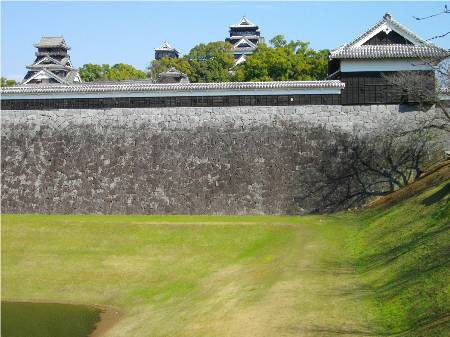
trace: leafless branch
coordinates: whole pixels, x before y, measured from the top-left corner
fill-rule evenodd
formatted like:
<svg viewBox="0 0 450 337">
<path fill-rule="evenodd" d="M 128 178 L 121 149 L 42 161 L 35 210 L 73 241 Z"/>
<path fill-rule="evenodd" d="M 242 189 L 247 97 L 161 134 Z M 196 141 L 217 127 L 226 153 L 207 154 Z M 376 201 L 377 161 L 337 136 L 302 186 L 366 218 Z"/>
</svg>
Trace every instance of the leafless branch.
<svg viewBox="0 0 450 337">
<path fill-rule="evenodd" d="M 450 30 L 449 32 L 447 32 L 443 34 L 434 36 L 428 39 L 425 40 L 428 41 L 434 40 L 440 38 L 442 38 L 450 34 Z"/>
<path fill-rule="evenodd" d="M 421 20 L 425 20 L 434 17 L 439 16 L 443 14 L 449 14 L 450 12 L 447 7 L 447 5 L 444 5 L 444 7 L 443 11 L 423 17 L 417 17 L 413 16 L 413 18 L 420 21 Z"/>
</svg>

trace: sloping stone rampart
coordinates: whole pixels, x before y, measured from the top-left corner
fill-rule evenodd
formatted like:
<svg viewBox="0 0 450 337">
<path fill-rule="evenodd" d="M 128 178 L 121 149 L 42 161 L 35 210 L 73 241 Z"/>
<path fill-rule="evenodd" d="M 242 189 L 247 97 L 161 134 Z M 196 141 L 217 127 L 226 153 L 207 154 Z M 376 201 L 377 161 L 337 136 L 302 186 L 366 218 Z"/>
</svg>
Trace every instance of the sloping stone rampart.
<svg viewBox="0 0 450 337">
<path fill-rule="evenodd" d="M 2 212 L 7 213 L 128 213 L 159 214 L 287 214 L 300 212 L 303 205 L 297 205 L 294 199 L 301 191 L 300 178 L 307 154 L 320 150 L 317 144 L 326 139 L 332 141 L 334 132 L 369 132 L 382 128 L 386 123 L 393 124 L 419 123 L 426 113 L 393 105 L 353 106 L 328 105 L 314 106 L 159 108 L 92 110 L 2 110 Z"/>
</svg>

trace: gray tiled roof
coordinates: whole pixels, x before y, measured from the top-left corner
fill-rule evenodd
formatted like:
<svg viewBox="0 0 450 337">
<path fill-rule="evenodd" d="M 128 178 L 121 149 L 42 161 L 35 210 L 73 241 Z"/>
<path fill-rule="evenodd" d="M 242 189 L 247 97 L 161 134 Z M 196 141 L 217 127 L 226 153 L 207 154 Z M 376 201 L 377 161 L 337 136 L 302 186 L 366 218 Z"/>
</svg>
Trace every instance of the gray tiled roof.
<svg viewBox="0 0 450 337">
<path fill-rule="evenodd" d="M 163 84 L 156 84 L 148 81 L 131 81 L 115 82 L 93 83 L 84 83 L 68 85 L 61 85 L 57 84 L 51 85 L 25 85 L 13 87 L 4 87 L 0 89 L 0 93 L 12 95 L 29 94 L 66 93 L 91 93 L 114 92 L 138 92 L 197 91 L 232 90 L 244 90 L 297 89 L 343 89 L 345 84 L 338 80 L 312 81 L 284 81 L 262 82 L 231 82 L 209 83 L 185 83 Z"/>
<path fill-rule="evenodd" d="M 68 70 L 75 69 L 71 66 L 66 65 L 66 63 L 70 61 L 70 57 L 66 57 L 60 60 L 55 59 L 47 55 L 36 62 L 28 66 L 25 67 L 28 69 L 37 69 L 46 68 L 51 69 L 49 68 L 56 69 L 66 69 Z M 42 63 L 42 61 L 45 60 L 53 62 L 54 63 Z"/>
<path fill-rule="evenodd" d="M 227 39 L 234 40 L 240 40 L 244 37 L 250 40 L 259 40 L 260 38 L 260 36 L 256 35 L 233 35 L 235 36 L 231 36 Z"/>
<path fill-rule="evenodd" d="M 32 73 L 31 76 L 30 76 L 23 81 L 23 86 L 27 86 L 31 84 L 27 83 L 24 83 L 30 80 L 32 80 L 33 77 L 40 73 L 45 73 L 48 77 L 52 78 L 58 82 L 58 84 L 68 84 L 65 82 L 63 77 L 57 75 L 50 70 L 46 68 L 41 68 L 43 69 L 35 70 L 31 70 L 30 72 Z"/>
<path fill-rule="evenodd" d="M 252 42 L 248 39 L 246 37 L 242 37 L 240 40 L 234 43 L 233 48 L 256 48 L 256 44 Z M 248 45 L 244 47 L 239 47 L 239 45 Z"/>
<path fill-rule="evenodd" d="M 76 70 L 72 70 L 68 72 L 64 80 L 66 82 L 64 83 L 70 84 L 74 83 L 74 79 L 79 75 L 79 72 Z"/>
<path fill-rule="evenodd" d="M 42 69 L 42 68 L 55 70 L 56 69 L 67 70 L 74 69 L 71 67 L 60 64 L 34 64 L 32 65 L 26 66 L 27 69 L 39 70 Z"/>
<path fill-rule="evenodd" d="M 232 51 L 233 53 L 246 52 L 252 52 L 257 48 L 255 47 L 240 47 L 236 48 L 233 48 Z"/>
<path fill-rule="evenodd" d="M 449 51 L 426 41 L 393 19 L 390 14 L 386 13 L 383 18 L 367 31 L 357 37 L 351 42 L 340 47 L 334 50 L 330 53 L 330 58 L 345 59 L 360 59 L 383 58 L 445 58 L 450 56 Z M 373 33 L 381 28 L 385 24 L 395 30 L 408 40 L 415 41 L 414 45 L 399 44 L 385 45 L 361 45 L 361 43 L 368 39 Z"/>
<path fill-rule="evenodd" d="M 176 51 L 176 49 L 171 46 L 166 40 L 159 48 L 155 48 L 155 50 L 160 51 Z"/>
<path fill-rule="evenodd" d="M 185 76 L 187 75 L 179 71 L 174 67 L 170 67 L 166 72 L 159 73 L 158 76 L 165 76 L 174 77 L 181 76 Z"/>
<path fill-rule="evenodd" d="M 351 59 L 396 58 L 444 58 L 450 56 L 450 51 L 441 48 L 428 46 L 422 46 L 406 45 L 394 44 L 392 45 L 365 45 L 353 48 L 341 48 L 331 52 L 331 58 L 346 59 Z"/>
<path fill-rule="evenodd" d="M 251 27 L 258 27 L 258 26 L 249 20 L 244 16 L 238 24 L 234 24 L 230 26 L 230 28 L 234 28 Z"/>
<path fill-rule="evenodd" d="M 55 47 L 62 47 L 67 49 L 71 49 L 70 48 L 65 42 L 63 37 L 41 37 L 41 39 L 38 44 L 33 45 L 38 48 Z"/>
</svg>

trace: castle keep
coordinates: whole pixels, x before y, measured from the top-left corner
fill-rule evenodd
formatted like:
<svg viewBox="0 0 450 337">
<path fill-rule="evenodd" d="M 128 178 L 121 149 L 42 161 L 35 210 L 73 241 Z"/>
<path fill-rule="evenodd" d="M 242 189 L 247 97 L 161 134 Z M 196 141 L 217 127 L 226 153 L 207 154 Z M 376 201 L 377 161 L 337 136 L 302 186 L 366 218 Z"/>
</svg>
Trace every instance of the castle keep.
<svg viewBox="0 0 450 337">
<path fill-rule="evenodd" d="M 401 94 L 402 89 L 393 87 L 383 73 L 415 72 L 434 85 L 434 76 L 430 64 L 448 56 L 448 51 L 423 41 L 386 15 L 379 23 L 351 43 L 333 51 L 330 56 L 329 80 L 231 83 L 173 83 L 172 78 L 184 76 L 172 70 L 167 74 L 163 83 L 148 81 L 134 81 L 87 83 L 39 83 L 30 81 L 20 86 L 1 89 L 2 119 L 2 209 L 9 213 L 50 213 L 259 214 L 278 214 L 297 213 L 308 208 L 308 204 L 298 204 L 295 199 L 302 191 L 301 178 L 306 169 L 315 169 L 314 157 L 323 142 L 332 141 L 335 133 L 370 132 L 388 125 L 420 124 L 423 118 L 435 113 L 433 106 L 425 114 L 415 103 L 413 98 Z M 418 68 L 407 65 L 423 61 Z"/>
<path fill-rule="evenodd" d="M 225 41 L 229 42 L 233 45 L 232 50 L 236 61 L 236 65 L 245 62 L 247 56 L 253 53 L 259 43 L 264 43 L 264 38 L 260 36 L 260 31 L 259 26 L 253 23 L 244 16 L 238 24 L 231 25 L 229 28 L 229 37 Z"/>
<path fill-rule="evenodd" d="M 23 80 L 22 84 L 66 84 L 68 85 L 81 82 L 81 79 L 77 70 L 72 65 L 68 51 L 70 48 L 65 42 L 62 37 L 43 37 L 38 43 L 34 45 L 38 50 L 36 53 L 36 58 L 33 64 L 27 67 L 28 71 Z"/>
<path fill-rule="evenodd" d="M 166 40 L 159 48 L 155 48 L 155 59 L 158 60 L 164 57 L 171 58 L 178 58 L 180 54 L 179 53 L 176 49 L 171 46 Z"/>
</svg>

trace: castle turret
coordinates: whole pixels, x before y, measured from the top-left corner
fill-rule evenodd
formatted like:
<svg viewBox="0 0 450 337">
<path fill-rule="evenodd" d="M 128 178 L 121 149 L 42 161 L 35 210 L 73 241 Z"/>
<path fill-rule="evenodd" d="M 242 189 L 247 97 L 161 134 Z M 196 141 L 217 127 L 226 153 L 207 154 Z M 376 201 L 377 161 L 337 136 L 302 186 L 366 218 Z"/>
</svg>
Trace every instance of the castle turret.
<svg viewBox="0 0 450 337">
<path fill-rule="evenodd" d="M 37 48 L 36 58 L 33 64 L 26 67 L 28 71 L 22 83 L 23 84 L 71 84 L 79 82 L 82 82 L 77 69 L 72 66 L 68 52 L 70 48 L 65 42 L 63 37 L 42 37 L 39 42 L 33 46 Z"/>
<path fill-rule="evenodd" d="M 415 78 L 421 92 L 434 92 L 435 82 L 434 66 L 444 59 L 450 56 L 450 52 L 431 43 L 421 38 L 393 19 L 390 14 L 386 13 L 381 20 L 368 30 L 349 43 L 331 51 L 328 66 L 328 79 L 340 79 L 346 84 L 342 94 L 342 104 L 379 104 L 416 103 L 418 98 L 405 92 L 405 88 L 395 85 L 395 81 L 391 80 L 399 77 L 408 78 Z"/>
<path fill-rule="evenodd" d="M 158 60 L 164 57 L 171 58 L 179 58 L 179 52 L 174 48 L 166 41 L 158 48 L 155 48 L 155 59 Z"/>
<path fill-rule="evenodd" d="M 260 31 L 259 26 L 253 23 L 244 16 L 238 24 L 231 25 L 229 28 L 229 37 L 224 41 L 230 42 L 233 46 L 233 53 L 237 64 L 241 63 L 245 61 L 245 56 L 253 53 L 256 48 L 258 43 L 264 42 L 264 38 L 260 36 Z"/>
<path fill-rule="evenodd" d="M 172 67 L 165 72 L 161 73 L 158 74 L 156 83 L 190 83 L 189 79 L 187 75 L 177 70 L 176 68 Z"/>
</svg>

